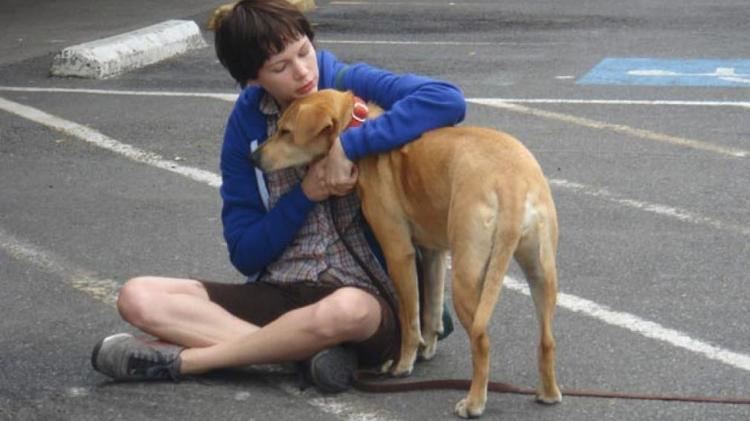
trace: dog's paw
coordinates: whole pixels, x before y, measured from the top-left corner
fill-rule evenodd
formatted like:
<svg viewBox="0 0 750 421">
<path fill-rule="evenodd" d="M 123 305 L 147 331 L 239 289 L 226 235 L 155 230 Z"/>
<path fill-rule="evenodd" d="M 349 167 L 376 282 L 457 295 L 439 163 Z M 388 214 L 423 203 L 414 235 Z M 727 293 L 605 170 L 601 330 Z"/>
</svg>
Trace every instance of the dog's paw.
<svg viewBox="0 0 750 421">
<path fill-rule="evenodd" d="M 431 338 L 425 339 L 425 341 L 421 346 L 420 344 L 418 355 L 419 359 L 424 360 L 429 360 L 433 359 L 436 354 L 437 350 L 437 346 L 438 338 L 436 334 Z"/>
<path fill-rule="evenodd" d="M 562 395 L 559 389 L 555 386 L 554 390 L 548 393 L 544 393 L 538 390 L 535 397 L 535 401 L 540 404 L 551 405 L 557 404 L 562 402 Z"/>
<path fill-rule="evenodd" d="M 391 369 L 390 374 L 393 377 L 407 377 L 411 375 L 413 371 L 413 365 L 411 366 L 402 366 L 399 364 Z"/>
<path fill-rule="evenodd" d="M 381 365 L 379 371 L 380 374 L 384 374 L 389 373 L 394 363 L 395 362 L 391 359 L 392 360 L 388 360 Z"/>
<path fill-rule="evenodd" d="M 398 363 L 398 364 L 391 368 L 390 372 L 391 376 L 396 377 L 406 377 L 410 375 L 413 371 L 414 363 L 416 358 L 410 358 L 404 359 L 402 358 Z M 416 357 L 416 354 L 413 356 Z"/>
<path fill-rule="evenodd" d="M 455 411 L 456 415 L 462 418 L 476 418 L 482 415 L 484 411 L 485 407 L 484 403 L 471 403 L 468 397 L 458 402 L 455 407 Z"/>
</svg>

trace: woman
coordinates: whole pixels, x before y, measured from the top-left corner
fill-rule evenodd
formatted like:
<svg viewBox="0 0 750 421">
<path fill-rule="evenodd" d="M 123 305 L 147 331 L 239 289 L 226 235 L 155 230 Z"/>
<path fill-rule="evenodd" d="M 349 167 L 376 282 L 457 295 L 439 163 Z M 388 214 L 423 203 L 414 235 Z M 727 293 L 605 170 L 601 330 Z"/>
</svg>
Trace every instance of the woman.
<svg viewBox="0 0 750 421">
<path fill-rule="evenodd" d="M 363 64 L 346 66 L 327 51 L 315 52 L 313 31 L 307 19 L 293 6 L 282 0 L 245 0 L 213 16 L 217 57 L 243 89 L 227 122 L 221 158 L 224 233 L 232 264 L 249 279 L 245 284 L 225 284 L 196 280 L 144 277 L 128 280 L 119 293 L 118 308 L 125 321 L 162 341 L 150 343 L 127 334 L 112 335 L 98 342 L 91 357 L 95 369 L 117 380 L 174 379 L 218 368 L 306 360 L 308 376 L 321 391 L 335 392 L 346 389 L 356 364 L 375 367 L 397 356 L 399 336 L 389 283 L 377 245 L 359 215 L 357 197 L 351 193 L 358 175 L 353 162 L 365 155 L 396 149 L 433 128 L 455 124 L 463 119 L 466 105 L 459 89 L 452 85 L 413 75 L 398 75 Z M 374 101 L 388 111 L 381 117 L 344 132 L 325 158 L 308 166 L 263 174 L 250 164 L 249 153 L 275 131 L 279 115 L 291 102 L 324 88 L 348 89 L 368 101 Z"/>
</svg>

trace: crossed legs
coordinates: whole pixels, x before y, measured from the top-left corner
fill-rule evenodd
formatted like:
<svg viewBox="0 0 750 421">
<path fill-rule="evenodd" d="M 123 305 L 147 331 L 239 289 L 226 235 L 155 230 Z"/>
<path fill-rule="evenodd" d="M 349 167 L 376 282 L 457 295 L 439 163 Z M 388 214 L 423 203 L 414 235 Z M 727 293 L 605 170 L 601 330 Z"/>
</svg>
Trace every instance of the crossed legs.
<svg viewBox="0 0 750 421">
<path fill-rule="evenodd" d="M 380 304 L 374 296 L 357 288 L 340 288 L 316 302 L 287 312 L 264 326 L 257 326 L 237 317 L 210 299 L 204 284 L 196 280 L 150 277 L 139 277 L 128 281 L 122 288 L 118 301 L 118 309 L 125 320 L 141 330 L 162 340 L 187 347 L 181 354 L 181 374 L 196 374 L 219 368 L 256 364 L 285 362 L 305 359 L 324 349 L 343 342 L 361 342 L 371 337 L 379 328 L 382 316 Z"/>
</svg>

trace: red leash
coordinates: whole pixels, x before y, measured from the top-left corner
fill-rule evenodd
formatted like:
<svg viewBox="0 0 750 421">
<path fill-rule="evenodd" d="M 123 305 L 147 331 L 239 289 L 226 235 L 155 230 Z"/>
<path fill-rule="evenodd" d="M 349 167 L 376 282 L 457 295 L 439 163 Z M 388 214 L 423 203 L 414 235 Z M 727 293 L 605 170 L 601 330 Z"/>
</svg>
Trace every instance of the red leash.
<svg viewBox="0 0 750 421">
<path fill-rule="evenodd" d="M 425 390 L 468 390 L 472 381 L 467 380 L 447 379 L 402 382 L 394 381 L 382 381 L 383 375 L 363 371 L 359 371 L 354 373 L 353 387 L 363 392 L 376 393 L 394 393 Z M 746 405 L 750 404 L 750 398 L 729 398 L 698 396 L 687 396 L 625 393 L 604 391 L 586 390 L 571 390 L 561 390 L 563 396 L 633 400 L 667 401 L 680 402 Z M 536 390 L 518 387 L 510 384 L 495 382 L 488 382 L 488 391 L 498 393 L 528 395 L 536 395 Z"/>
</svg>

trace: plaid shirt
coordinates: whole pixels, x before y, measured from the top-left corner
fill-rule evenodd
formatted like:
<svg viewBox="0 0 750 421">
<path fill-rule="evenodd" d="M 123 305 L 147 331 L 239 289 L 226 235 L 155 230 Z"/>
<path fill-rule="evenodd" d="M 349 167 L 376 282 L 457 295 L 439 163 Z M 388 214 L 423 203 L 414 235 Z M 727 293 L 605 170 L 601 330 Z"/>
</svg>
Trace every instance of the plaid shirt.
<svg viewBox="0 0 750 421">
<path fill-rule="evenodd" d="M 301 282 L 330 282 L 346 286 L 356 286 L 380 295 L 380 291 L 372 282 L 379 282 L 394 302 L 395 295 L 389 278 L 373 254 L 364 235 L 363 218 L 360 217 L 360 202 L 356 194 L 353 193 L 343 197 L 332 197 L 316 204 L 309 214 L 305 223 L 279 258 L 267 266 L 260 280 L 264 282 L 286 284 Z M 269 193 L 269 208 L 273 208 L 283 195 L 301 182 L 306 172 L 306 166 L 300 166 L 265 174 Z M 276 131 L 280 112 L 278 105 L 267 93 L 260 103 L 260 110 L 266 117 L 269 137 Z M 372 281 L 348 250 L 337 232 L 343 233 L 348 244 L 376 279 Z M 335 211 L 336 219 L 334 226 L 333 213 Z"/>
</svg>

